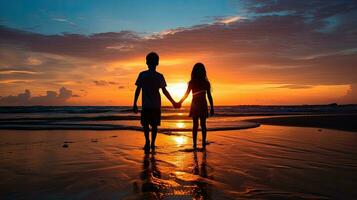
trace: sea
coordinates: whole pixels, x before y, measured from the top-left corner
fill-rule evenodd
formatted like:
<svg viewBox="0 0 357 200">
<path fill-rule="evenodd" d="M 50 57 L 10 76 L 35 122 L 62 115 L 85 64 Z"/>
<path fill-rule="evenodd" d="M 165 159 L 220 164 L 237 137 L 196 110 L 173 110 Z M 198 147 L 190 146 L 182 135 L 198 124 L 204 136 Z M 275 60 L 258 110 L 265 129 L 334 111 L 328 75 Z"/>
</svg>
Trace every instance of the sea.
<svg viewBox="0 0 357 200">
<path fill-rule="evenodd" d="M 140 111 L 136 114 L 132 112 L 131 106 L 15 106 L 13 107 L 0 107 L 0 129 L 40 130 L 141 130 L 140 119 Z M 207 120 L 207 124 L 208 130 L 231 130 L 256 127 L 260 125 L 255 123 L 244 121 L 245 119 L 268 116 L 299 115 L 341 114 L 357 113 L 357 105 L 343 105 L 331 104 L 329 105 L 308 105 L 286 106 L 241 105 L 237 106 L 215 106 L 215 115 L 211 117 Z M 179 109 L 175 109 L 170 107 L 162 107 L 162 122 L 159 129 L 163 132 L 190 131 L 192 126 L 192 120 L 188 117 L 189 107 L 183 107 Z"/>
</svg>

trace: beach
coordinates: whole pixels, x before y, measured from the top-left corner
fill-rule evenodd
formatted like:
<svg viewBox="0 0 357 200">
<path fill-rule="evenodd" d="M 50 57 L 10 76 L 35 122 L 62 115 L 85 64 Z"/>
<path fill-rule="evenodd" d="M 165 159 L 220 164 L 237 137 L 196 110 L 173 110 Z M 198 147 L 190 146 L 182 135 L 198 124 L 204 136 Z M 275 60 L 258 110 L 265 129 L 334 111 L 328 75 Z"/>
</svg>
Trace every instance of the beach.
<svg viewBox="0 0 357 200">
<path fill-rule="evenodd" d="M 213 131 L 208 133 L 209 144 L 206 151 L 192 151 L 190 132 L 173 135 L 159 134 L 157 140 L 157 149 L 155 153 L 145 155 L 142 149 L 143 143 L 143 134 L 138 131 L 121 130 L 117 131 L 69 131 L 31 131 L 15 130 L 3 131 L 0 135 L 0 177 L 1 199 L 166 199 L 175 198 L 180 199 L 278 199 L 354 199 L 357 195 L 355 188 L 357 181 L 357 135 L 352 132 L 325 129 L 290 127 L 263 125 L 258 128 L 230 131 Z M 65 143 L 69 147 L 62 147 Z"/>
<path fill-rule="evenodd" d="M 288 116 L 277 116 L 271 117 L 269 116 L 257 118 L 252 118 L 245 121 L 264 124 L 273 125 L 288 126 L 307 127 L 326 128 L 339 130 L 357 132 L 357 114 L 322 114 L 318 115 L 306 115 Z"/>
<path fill-rule="evenodd" d="M 0 200 L 233 200 L 357 200 L 357 0 L 281 1 L 276 0 L 144 1 L 126 1 L 34 0 L 28 1 L 2 0 L 0 10 Z"/>
</svg>

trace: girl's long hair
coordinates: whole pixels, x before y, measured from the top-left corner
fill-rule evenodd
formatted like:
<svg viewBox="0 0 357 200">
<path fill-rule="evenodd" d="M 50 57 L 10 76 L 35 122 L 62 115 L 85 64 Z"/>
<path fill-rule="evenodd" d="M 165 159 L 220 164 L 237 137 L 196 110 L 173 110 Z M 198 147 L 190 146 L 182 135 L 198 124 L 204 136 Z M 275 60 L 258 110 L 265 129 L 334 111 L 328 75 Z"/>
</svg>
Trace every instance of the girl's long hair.
<svg viewBox="0 0 357 200">
<path fill-rule="evenodd" d="M 196 63 L 193 68 L 191 75 L 191 80 L 190 82 L 197 84 L 202 84 L 208 88 L 209 90 L 210 88 L 210 83 L 207 77 L 207 75 L 205 67 L 202 63 Z"/>
</svg>

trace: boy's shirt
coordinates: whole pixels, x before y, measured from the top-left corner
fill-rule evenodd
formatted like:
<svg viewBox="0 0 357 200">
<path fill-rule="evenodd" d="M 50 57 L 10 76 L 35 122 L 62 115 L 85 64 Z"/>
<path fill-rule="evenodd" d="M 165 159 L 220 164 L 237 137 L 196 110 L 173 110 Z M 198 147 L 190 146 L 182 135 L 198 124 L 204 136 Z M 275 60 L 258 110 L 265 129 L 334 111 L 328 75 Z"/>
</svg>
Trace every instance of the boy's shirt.
<svg viewBox="0 0 357 200">
<path fill-rule="evenodd" d="M 155 71 L 153 71 L 147 70 L 140 73 L 136 81 L 135 85 L 142 88 L 142 109 L 160 109 L 161 107 L 161 99 L 159 91 L 160 88 L 162 88 L 166 87 L 166 82 L 163 75 L 162 74 Z"/>
</svg>

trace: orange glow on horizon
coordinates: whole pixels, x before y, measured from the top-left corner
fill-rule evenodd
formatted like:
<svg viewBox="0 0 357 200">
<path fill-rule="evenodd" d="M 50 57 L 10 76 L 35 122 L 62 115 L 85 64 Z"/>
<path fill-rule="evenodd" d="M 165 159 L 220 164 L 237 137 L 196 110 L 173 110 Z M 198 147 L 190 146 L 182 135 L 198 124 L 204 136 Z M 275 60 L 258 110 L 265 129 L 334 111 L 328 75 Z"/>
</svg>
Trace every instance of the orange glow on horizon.
<svg viewBox="0 0 357 200">
<path fill-rule="evenodd" d="M 350 85 L 327 85 L 315 86 L 311 88 L 301 89 L 280 88 L 281 84 L 253 84 L 251 85 L 219 84 L 219 80 L 212 81 L 212 93 L 215 105 L 290 105 L 313 104 L 326 104 L 337 101 L 336 99 L 341 98 L 347 93 L 350 88 Z M 119 90 L 117 86 L 112 86 L 100 87 L 92 86 L 87 90 L 91 91 L 83 94 L 80 92 L 81 98 L 72 98 L 68 101 L 75 105 L 132 105 L 135 87 L 134 82 L 132 85 Z M 168 90 L 176 102 L 182 98 L 187 88 L 187 84 L 182 82 L 170 84 L 170 80 L 167 80 L 168 84 Z M 171 104 L 164 95 L 161 95 L 163 106 L 171 106 Z M 189 106 L 193 95 L 191 93 L 182 105 Z M 141 105 L 141 97 L 139 97 L 138 105 Z M 35 91 L 40 91 L 33 94 L 42 94 L 39 89 Z"/>
<path fill-rule="evenodd" d="M 268 84 L 264 81 L 260 82 L 256 80 L 262 74 L 255 74 L 245 73 L 243 69 L 237 72 L 230 71 L 229 67 L 223 68 L 220 66 L 228 66 L 228 62 L 217 59 L 214 61 L 210 60 L 208 55 L 160 55 L 160 64 L 157 68 L 157 71 L 163 74 L 167 83 L 167 89 L 176 102 L 180 100 L 186 91 L 192 68 L 196 62 L 201 62 L 205 64 L 208 77 L 211 83 L 212 88 L 211 90 L 215 105 L 290 105 L 313 104 L 325 104 L 337 102 L 345 96 L 351 88 L 351 85 L 309 85 L 306 87 L 301 87 L 291 88 L 287 87 L 288 83 L 281 82 L 278 84 Z M 132 105 L 135 88 L 135 81 L 140 71 L 148 70 L 145 61 L 145 57 L 134 57 L 136 58 L 119 61 L 109 61 L 105 63 L 98 63 L 90 65 L 84 77 L 82 70 L 75 71 L 71 71 L 71 74 L 82 74 L 84 78 L 76 80 L 69 78 L 63 74 L 58 74 L 60 80 L 57 85 L 44 82 L 29 80 L 4 80 L 0 82 L 15 86 L 2 96 L 20 94 L 26 89 L 31 89 L 31 96 L 41 96 L 46 95 L 46 91 L 55 91 L 64 86 L 72 91 L 75 96 L 67 100 L 68 105 L 81 105 L 88 106 L 93 105 L 128 106 Z M 171 104 L 164 95 L 161 95 L 163 106 L 171 106 Z M 189 106 L 193 95 L 191 93 L 182 105 Z M 95 81 L 102 81 L 106 84 L 96 84 Z M 141 106 L 141 97 L 139 97 L 138 105 Z"/>
</svg>

